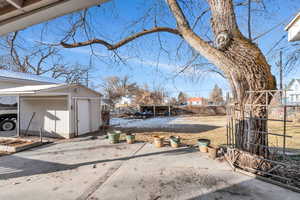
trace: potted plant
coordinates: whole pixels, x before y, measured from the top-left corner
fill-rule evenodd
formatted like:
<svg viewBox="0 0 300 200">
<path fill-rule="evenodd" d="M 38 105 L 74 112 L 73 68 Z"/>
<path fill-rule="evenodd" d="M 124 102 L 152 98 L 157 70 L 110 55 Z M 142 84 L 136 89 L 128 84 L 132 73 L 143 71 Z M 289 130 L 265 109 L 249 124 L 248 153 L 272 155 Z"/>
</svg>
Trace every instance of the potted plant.
<svg viewBox="0 0 300 200">
<path fill-rule="evenodd" d="M 178 148 L 180 144 L 181 138 L 178 136 L 171 136 L 169 140 L 170 140 L 171 147 L 176 148 Z"/>
<path fill-rule="evenodd" d="M 209 145 L 208 148 L 209 157 L 213 159 L 216 159 L 217 158 L 217 154 L 219 149 L 219 147 L 214 145 Z"/>
<path fill-rule="evenodd" d="M 208 151 L 208 145 L 210 144 L 210 140 L 206 139 L 198 139 L 198 144 L 200 152 L 207 153 Z"/>
<path fill-rule="evenodd" d="M 115 130 L 111 130 L 113 131 L 108 131 L 108 138 L 110 142 L 110 143 L 115 144 L 115 143 L 119 143 L 121 132 L 122 131 Z"/>
<path fill-rule="evenodd" d="M 154 136 L 154 145 L 159 148 L 163 147 L 164 143 L 163 145 L 164 139 L 164 137 L 158 136 Z"/>
<path fill-rule="evenodd" d="M 133 144 L 135 141 L 135 134 L 129 133 L 128 134 L 127 132 L 126 137 L 127 144 Z"/>
</svg>

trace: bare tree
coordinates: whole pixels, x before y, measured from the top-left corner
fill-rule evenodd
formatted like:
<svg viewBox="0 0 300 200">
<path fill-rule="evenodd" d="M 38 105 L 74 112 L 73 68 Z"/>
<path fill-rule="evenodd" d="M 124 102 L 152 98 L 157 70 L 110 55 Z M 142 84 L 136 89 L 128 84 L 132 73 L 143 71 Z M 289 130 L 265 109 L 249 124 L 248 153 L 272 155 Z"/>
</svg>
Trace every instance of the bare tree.
<svg viewBox="0 0 300 200">
<path fill-rule="evenodd" d="M 46 44 L 38 42 L 33 42 L 32 41 L 33 45 L 26 45 L 25 42 L 19 34 L 19 32 L 15 32 L 3 38 L 0 43 L 1 54 L 0 57 L 0 69 L 3 69 L 39 75 L 49 76 L 56 79 L 60 79 L 68 83 L 80 83 L 85 84 L 87 81 L 87 74 L 91 67 L 86 67 L 77 63 L 73 64 L 69 64 L 65 63 L 63 57 L 59 52 L 59 48 L 53 45 Z"/>
<path fill-rule="evenodd" d="M 180 92 L 178 95 L 177 101 L 180 105 L 186 103 L 187 102 L 187 98 L 188 98 L 187 94 L 183 93 L 185 92 Z"/>
<path fill-rule="evenodd" d="M 151 96 L 150 97 L 152 101 L 151 103 L 157 105 L 161 104 L 165 104 L 168 97 L 168 95 L 165 88 L 163 86 L 159 86 L 159 87 L 154 88 L 154 90 L 150 92 Z"/>
<path fill-rule="evenodd" d="M 210 35 L 200 34 L 197 28 L 198 17 L 194 15 L 194 12 L 187 12 L 192 8 L 194 4 L 201 1 L 190 1 L 166 0 L 167 5 L 172 15 L 176 22 L 176 27 L 165 26 L 158 26 L 156 22 L 154 27 L 143 30 L 114 43 L 109 42 L 105 40 L 97 38 L 90 39 L 86 41 L 69 43 L 65 40 L 60 43 L 64 48 L 73 48 L 98 44 L 107 48 L 107 50 L 113 51 L 137 39 L 150 34 L 157 33 L 168 33 L 176 36 L 196 52 L 218 68 L 228 80 L 231 86 L 238 112 L 237 118 L 239 122 L 237 124 L 236 133 L 238 140 L 237 147 L 255 154 L 266 155 L 267 138 L 266 134 L 252 134 L 249 136 L 246 130 L 246 124 L 242 117 L 245 104 L 253 103 L 257 97 L 257 95 L 250 96 L 247 91 L 254 91 L 271 90 L 276 89 L 276 82 L 274 77 L 271 72 L 271 68 L 262 52 L 252 40 L 251 32 L 251 23 L 248 23 L 248 34 L 250 38 L 248 38 L 242 34 L 237 22 L 236 14 L 234 10 L 234 4 L 233 0 L 206 0 L 209 8 L 206 12 L 210 11 L 211 22 L 210 29 L 214 39 L 210 39 Z M 251 126 L 258 132 L 266 132 L 266 125 L 259 120 L 253 120 Z M 253 115 L 257 118 L 266 117 L 266 108 L 257 108 L 253 110 Z M 257 104 L 268 104 L 265 98 L 260 98 Z M 261 144 L 251 146 L 249 143 Z M 252 19 L 248 13 L 248 20 Z M 271 96 L 267 99 L 271 100 Z"/>
<path fill-rule="evenodd" d="M 3 53 L 2 57 L 6 57 L 5 61 L 7 61 L 1 65 L 5 65 L 7 69 L 11 69 L 11 70 L 39 75 L 45 74 L 54 70 L 56 64 L 60 62 L 61 57 L 58 53 L 58 48 L 48 45 L 40 44 L 36 44 L 32 47 L 26 47 L 25 42 L 19 36 L 19 32 L 14 33 L 10 34 L 2 40 L 1 45 Z"/>
<path fill-rule="evenodd" d="M 168 100 L 168 95 L 165 88 L 161 87 L 163 86 L 155 87 L 154 89 L 150 90 L 147 84 L 146 84 L 142 87 L 138 87 L 133 96 L 134 96 L 134 103 L 137 105 L 157 105 L 166 103 L 167 98 Z"/>
<path fill-rule="evenodd" d="M 214 103 L 217 104 L 223 103 L 224 102 L 222 89 L 218 87 L 218 85 L 216 84 L 213 89 L 211 93 L 210 92 L 210 96 L 209 100 Z"/>
<path fill-rule="evenodd" d="M 128 76 L 121 77 L 113 76 L 111 77 L 106 77 L 104 80 L 102 85 L 100 86 L 103 88 L 105 96 L 111 101 L 113 105 L 117 103 L 117 101 L 121 99 L 123 97 L 130 96 L 130 97 L 134 95 L 139 90 L 137 85 L 135 82 L 131 82 Z"/>
</svg>

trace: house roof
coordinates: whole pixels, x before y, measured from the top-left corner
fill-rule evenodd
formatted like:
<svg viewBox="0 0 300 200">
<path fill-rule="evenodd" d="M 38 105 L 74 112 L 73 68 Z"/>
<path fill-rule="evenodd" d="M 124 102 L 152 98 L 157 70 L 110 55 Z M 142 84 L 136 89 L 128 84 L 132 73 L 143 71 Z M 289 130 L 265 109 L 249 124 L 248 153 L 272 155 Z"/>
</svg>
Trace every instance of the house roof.
<svg viewBox="0 0 300 200">
<path fill-rule="evenodd" d="M 292 79 L 288 85 L 287 88 L 287 90 L 290 90 L 292 85 L 293 85 L 296 80 L 299 84 L 300 83 L 300 79 Z"/>
<path fill-rule="evenodd" d="M 188 98 L 187 101 L 190 102 L 202 101 L 205 99 L 202 97 L 191 97 L 193 98 Z"/>
<path fill-rule="evenodd" d="M 44 22 L 55 18 L 61 16 L 80 10 L 96 5 L 99 5 L 110 0 L 0 0 L 0 36 L 12 32 L 26 28 L 30 26 Z"/>
<path fill-rule="evenodd" d="M 74 88 L 81 87 L 90 91 L 98 95 L 102 96 L 102 94 L 84 86 L 79 84 L 52 84 L 50 85 L 40 85 L 26 86 L 11 88 L 5 89 L 1 89 L 0 91 L 0 95 L 17 95 L 34 94 L 52 92 L 50 91 L 61 89 Z"/>
<path fill-rule="evenodd" d="M 0 79 L 1 77 L 4 78 L 15 79 L 24 80 L 33 81 L 43 83 L 55 84 L 62 83 L 62 82 L 55 79 L 41 76 L 25 73 L 9 71 L 7 70 L 0 70 Z"/>
</svg>

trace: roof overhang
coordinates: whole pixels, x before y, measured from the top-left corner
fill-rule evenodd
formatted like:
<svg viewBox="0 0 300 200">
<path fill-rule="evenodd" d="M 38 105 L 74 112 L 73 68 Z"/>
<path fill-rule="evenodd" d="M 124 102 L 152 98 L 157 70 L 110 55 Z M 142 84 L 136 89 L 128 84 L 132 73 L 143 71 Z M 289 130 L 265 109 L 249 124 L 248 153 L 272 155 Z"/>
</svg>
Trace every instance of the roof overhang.
<svg viewBox="0 0 300 200">
<path fill-rule="evenodd" d="M 65 84 L 53 84 L 51 85 L 30 85 L 17 87 L 13 88 L 1 89 L 0 92 L 0 96 L 11 95 L 11 96 L 20 95 L 31 94 L 46 93 L 55 89 L 63 87 L 67 87 L 66 86 Z"/>
<path fill-rule="evenodd" d="M 288 31 L 288 41 L 300 41 L 300 13 L 298 13 L 294 19 L 285 27 L 285 30 Z"/>
<path fill-rule="evenodd" d="M 77 11 L 96 5 L 99 5 L 110 0 L 0 0 L 0 36 L 12 32 L 24 29 L 30 26 L 44 22 L 55 18 L 61 16 Z"/>
<path fill-rule="evenodd" d="M 0 89 L 0 96 L 13 96 L 32 95 L 69 95 L 66 93 L 60 93 L 54 92 L 61 89 L 65 89 L 78 88 L 80 87 L 90 91 L 100 97 L 102 96 L 102 94 L 91 89 L 82 85 L 78 84 L 53 84 L 49 85 L 30 85 L 12 88 L 2 89 Z"/>
</svg>

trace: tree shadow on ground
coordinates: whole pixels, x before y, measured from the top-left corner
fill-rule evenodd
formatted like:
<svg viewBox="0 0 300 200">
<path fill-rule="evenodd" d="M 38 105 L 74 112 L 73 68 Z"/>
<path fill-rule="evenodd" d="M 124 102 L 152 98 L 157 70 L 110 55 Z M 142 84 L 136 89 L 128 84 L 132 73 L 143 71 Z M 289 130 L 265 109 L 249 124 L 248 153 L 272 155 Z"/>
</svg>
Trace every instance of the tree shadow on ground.
<svg viewBox="0 0 300 200">
<path fill-rule="evenodd" d="M 221 200 L 225 199 L 232 200 L 272 200 L 289 199 L 291 200 L 300 198 L 300 194 L 287 189 L 258 180 L 255 178 L 245 181 L 222 188 L 203 194 L 187 199 L 188 200 Z"/>
<path fill-rule="evenodd" d="M 197 134 L 203 132 L 210 131 L 219 128 L 223 127 L 221 126 L 210 125 L 202 124 L 173 124 L 175 125 L 170 125 L 158 127 L 140 127 L 122 128 L 118 128 L 121 130 L 125 132 L 137 133 L 141 132 L 145 133 L 150 132 L 148 133 L 155 132 L 161 132 L 174 133 Z"/>
<path fill-rule="evenodd" d="M 137 158 L 144 157 L 159 155 L 173 155 L 186 154 L 191 153 L 197 151 L 193 148 L 185 147 L 187 148 L 183 148 L 171 150 L 155 152 L 130 156 L 108 159 L 84 162 L 76 164 L 64 164 L 53 162 L 26 158 L 13 155 L 1 157 L 0 168 L 0 180 L 14 178 L 22 177 L 55 172 L 75 169 L 84 166 L 104 163 L 118 161 L 124 161 Z M 115 149 L 115 145 L 110 145 L 113 146 Z"/>
</svg>

